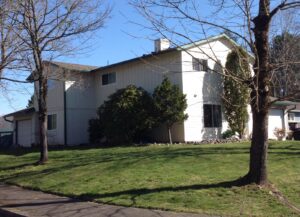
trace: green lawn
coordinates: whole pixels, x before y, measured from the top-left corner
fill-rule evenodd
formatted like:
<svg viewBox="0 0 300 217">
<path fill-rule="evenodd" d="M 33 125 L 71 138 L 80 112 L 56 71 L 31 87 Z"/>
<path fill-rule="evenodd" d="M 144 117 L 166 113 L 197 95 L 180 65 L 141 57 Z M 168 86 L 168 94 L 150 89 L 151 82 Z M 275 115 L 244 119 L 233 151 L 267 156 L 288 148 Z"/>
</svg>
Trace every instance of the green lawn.
<svg viewBox="0 0 300 217">
<path fill-rule="evenodd" d="M 192 145 L 156 146 L 120 148 L 92 149 L 77 148 L 62 150 L 54 150 L 49 152 L 49 163 L 45 165 L 35 166 L 31 164 L 37 161 L 39 152 L 0 152 L 0 182 L 14 183 L 18 185 L 55 193 L 108 203 L 128 206 L 157 208 L 161 209 L 233 216 L 296 216 L 293 210 L 283 205 L 266 190 L 261 190 L 255 186 L 239 187 L 232 187 L 229 182 L 246 174 L 248 168 L 249 152 L 249 143 L 239 143 L 235 144 L 201 145 Z M 269 173 L 271 182 L 295 205 L 300 207 L 300 142 L 289 142 L 272 142 L 269 151 Z"/>
</svg>

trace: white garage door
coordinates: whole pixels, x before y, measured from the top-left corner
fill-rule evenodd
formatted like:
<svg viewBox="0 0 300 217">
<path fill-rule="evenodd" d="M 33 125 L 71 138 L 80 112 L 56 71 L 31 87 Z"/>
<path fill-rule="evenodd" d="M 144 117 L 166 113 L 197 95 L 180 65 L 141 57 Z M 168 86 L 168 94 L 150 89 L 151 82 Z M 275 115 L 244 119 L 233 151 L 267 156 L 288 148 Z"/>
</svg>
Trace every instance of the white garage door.
<svg viewBox="0 0 300 217">
<path fill-rule="evenodd" d="M 271 109 L 269 112 L 269 126 L 268 128 L 269 138 L 274 139 L 276 139 L 276 136 L 274 134 L 274 129 L 276 128 L 280 128 L 280 129 L 284 128 L 283 121 L 283 111 L 278 109 Z"/>
<path fill-rule="evenodd" d="M 30 147 L 32 142 L 32 129 L 31 120 L 21 120 L 23 121 L 18 121 L 18 144 L 24 147 Z"/>
</svg>

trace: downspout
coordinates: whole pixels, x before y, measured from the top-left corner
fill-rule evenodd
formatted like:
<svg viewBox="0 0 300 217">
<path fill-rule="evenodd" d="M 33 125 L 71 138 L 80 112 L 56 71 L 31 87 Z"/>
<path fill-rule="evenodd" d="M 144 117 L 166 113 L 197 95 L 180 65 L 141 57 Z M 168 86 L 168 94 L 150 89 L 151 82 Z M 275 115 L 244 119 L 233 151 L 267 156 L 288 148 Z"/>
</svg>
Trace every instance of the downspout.
<svg viewBox="0 0 300 217">
<path fill-rule="evenodd" d="M 16 120 L 16 129 L 15 127 L 16 132 L 16 136 L 15 141 L 16 139 L 16 145 L 19 146 L 18 143 L 18 120 Z"/>
<path fill-rule="evenodd" d="M 67 146 L 67 111 L 66 104 L 67 104 L 66 102 L 67 98 L 66 93 L 66 89 L 65 80 L 64 82 L 64 86 L 63 84 L 64 91 L 63 102 L 64 100 L 63 104 L 64 102 L 64 145 Z"/>
</svg>

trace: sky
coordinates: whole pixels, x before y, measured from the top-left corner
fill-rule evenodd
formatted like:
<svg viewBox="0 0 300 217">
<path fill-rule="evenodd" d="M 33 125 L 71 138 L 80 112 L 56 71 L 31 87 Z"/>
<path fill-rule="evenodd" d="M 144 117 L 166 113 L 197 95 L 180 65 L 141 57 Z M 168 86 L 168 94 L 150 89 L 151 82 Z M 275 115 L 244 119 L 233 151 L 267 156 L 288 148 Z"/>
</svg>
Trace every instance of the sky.
<svg viewBox="0 0 300 217">
<path fill-rule="evenodd" d="M 104 66 L 136 57 L 153 52 L 154 50 L 154 40 L 160 38 L 160 35 L 154 33 L 134 23 L 144 23 L 143 19 L 133 7 L 128 4 L 128 0 L 107 0 L 112 6 L 111 18 L 107 20 L 104 28 L 100 30 L 92 41 L 92 46 L 88 49 L 88 53 L 80 53 L 74 57 L 62 57 L 56 60 L 59 61 L 73 63 L 96 66 Z M 0 115 L 7 114 L 27 107 L 28 101 L 33 93 L 33 84 L 19 84 L 8 82 L 4 91 L 0 89 Z M 206 6 L 203 4 L 204 11 Z M 24 80 L 27 76 L 21 78 Z"/>
<path fill-rule="evenodd" d="M 132 23 L 131 21 L 141 20 L 141 18 L 130 5 L 128 5 L 127 0 L 109 0 L 110 4 L 112 4 L 113 8 L 110 19 L 106 23 L 104 28 L 99 31 L 93 41 L 93 46 L 88 49 L 88 53 L 80 54 L 74 57 L 63 58 L 57 59 L 60 61 L 97 66 L 103 66 L 139 56 L 143 55 L 143 54 L 152 52 L 154 48 L 154 42 L 146 38 L 151 34 L 147 34 L 144 29 Z M 6 114 L 25 108 L 31 95 L 33 92 L 33 86 L 30 84 L 17 84 L 7 83 L 6 91 L 2 91 L 0 94 L 0 115 Z"/>
<path fill-rule="evenodd" d="M 145 22 L 143 18 L 139 15 L 133 7 L 128 4 L 128 0 L 107 0 L 113 7 L 110 19 L 105 23 L 105 27 L 98 32 L 93 39 L 92 44 L 89 48 L 87 53 L 79 53 L 75 56 L 71 57 L 61 57 L 58 61 L 97 66 L 104 66 L 108 64 L 111 64 L 140 56 L 154 51 L 154 40 L 161 36 L 151 32 L 135 24 L 134 23 L 144 24 Z M 6 114 L 25 108 L 33 92 L 33 88 L 32 84 L 23 84 L 7 83 L 5 87 L 0 87 L 0 115 Z M 202 14 L 200 15 L 208 15 L 213 12 L 211 8 L 207 3 L 210 0 L 199 0 L 199 2 L 196 1 L 199 6 L 199 10 Z M 231 16 L 232 11 L 228 14 L 222 14 L 222 19 L 226 16 Z M 193 30 L 194 26 L 190 26 L 191 30 Z M 210 20 L 214 17 L 208 16 Z M 226 23 L 226 18 L 222 20 Z M 199 29 L 199 25 L 194 27 Z M 194 39 L 202 39 L 198 37 Z"/>
</svg>

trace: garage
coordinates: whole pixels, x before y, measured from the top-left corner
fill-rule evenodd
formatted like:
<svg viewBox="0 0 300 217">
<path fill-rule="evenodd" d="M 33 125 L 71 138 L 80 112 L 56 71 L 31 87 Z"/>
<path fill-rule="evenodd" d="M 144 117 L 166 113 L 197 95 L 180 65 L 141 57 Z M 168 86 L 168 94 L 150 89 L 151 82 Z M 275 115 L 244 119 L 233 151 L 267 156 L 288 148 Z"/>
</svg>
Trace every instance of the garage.
<svg viewBox="0 0 300 217">
<path fill-rule="evenodd" d="M 284 119 L 283 110 L 279 109 L 270 109 L 269 114 L 269 125 L 268 130 L 269 128 L 268 135 L 269 133 L 269 138 L 273 139 L 277 139 L 277 138 L 274 134 L 275 127 L 276 128 L 283 129 L 284 127 Z"/>
<path fill-rule="evenodd" d="M 30 147 L 33 142 L 32 139 L 32 123 L 31 119 L 27 120 L 19 120 L 18 123 L 17 143 L 21 146 L 24 147 Z"/>
</svg>

